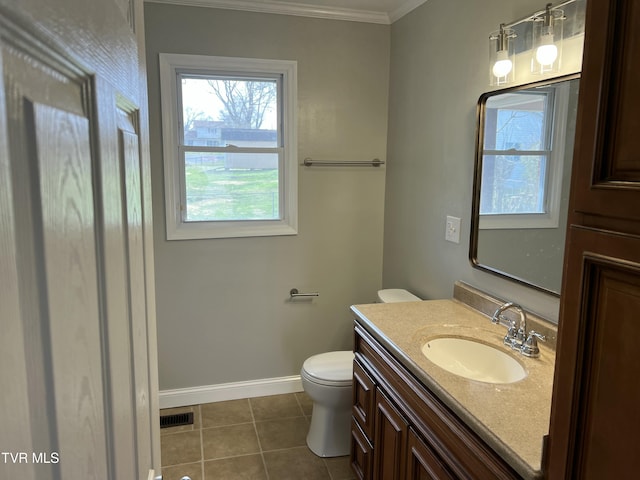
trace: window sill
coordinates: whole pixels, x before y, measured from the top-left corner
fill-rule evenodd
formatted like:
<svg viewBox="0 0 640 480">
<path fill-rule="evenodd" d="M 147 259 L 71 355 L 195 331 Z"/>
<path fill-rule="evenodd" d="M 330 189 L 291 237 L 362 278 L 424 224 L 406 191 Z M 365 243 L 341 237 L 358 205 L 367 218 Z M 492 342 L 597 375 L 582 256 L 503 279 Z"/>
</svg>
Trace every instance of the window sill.
<svg viewBox="0 0 640 480">
<path fill-rule="evenodd" d="M 282 221 L 258 221 L 254 222 L 202 222 L 182 223 L 178 225 L 167 227 L 167 240 L 171 241 L 176 240 L 208 239 L 249 237 L 276 236 L 297 235 L 297 228 Z"/>
</svg>

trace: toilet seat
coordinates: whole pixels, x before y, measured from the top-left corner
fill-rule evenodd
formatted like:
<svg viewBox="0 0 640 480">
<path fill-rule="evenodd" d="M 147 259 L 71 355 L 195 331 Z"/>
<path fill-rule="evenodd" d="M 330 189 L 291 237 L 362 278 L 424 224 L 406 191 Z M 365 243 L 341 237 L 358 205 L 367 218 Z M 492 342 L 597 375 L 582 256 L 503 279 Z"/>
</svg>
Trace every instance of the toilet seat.
<svg viewBox="0 0 640 480">
<path fill-rule="evenodd" d="M 311 382 L 323 385 L 332 386 L 348 386 L 352 383 L 354 354 L 350 351 L 336 351 L 319 354 L 308 358 L 304 363 L 301 374 Z"/>
</svg>

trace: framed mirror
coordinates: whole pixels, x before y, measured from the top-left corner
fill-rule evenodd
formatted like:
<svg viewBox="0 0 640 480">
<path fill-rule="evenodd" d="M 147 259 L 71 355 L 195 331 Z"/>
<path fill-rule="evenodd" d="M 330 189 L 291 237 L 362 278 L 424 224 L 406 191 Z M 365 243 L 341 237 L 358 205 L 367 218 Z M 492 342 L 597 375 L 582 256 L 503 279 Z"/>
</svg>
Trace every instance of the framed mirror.
<svg viewBox="0 0 640 480">
<path fill-rule="evenodd" d="M 470 259 L 474 267 L 502 276 L 554 295 L 559 295 L 561 286 L 569 192 L 579 85 L 579 75 L 571 75 L 547 81 L 486 93 L 479 98 L 473 201 L 471 224 Z"/>
</svg>

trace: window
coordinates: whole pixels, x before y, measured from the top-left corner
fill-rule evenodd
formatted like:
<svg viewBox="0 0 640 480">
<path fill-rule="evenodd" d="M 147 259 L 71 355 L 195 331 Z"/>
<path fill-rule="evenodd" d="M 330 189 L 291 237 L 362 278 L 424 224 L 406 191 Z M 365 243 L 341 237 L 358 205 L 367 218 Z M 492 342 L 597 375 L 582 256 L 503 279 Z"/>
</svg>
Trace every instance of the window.
<svg viewBox="0 0 640 480">
<path fill-rule="evenodd" d="M 565 86 L 550 87 L 517 91 L 488 97 L 484 105 L 484 132 L 482 158 L 482 185 L 480 203 L 480 228 L 553 228 L 558 227 L 564 151 L 564 131 L 560 126 L 566 123 L 568 95 Z"/>
<path fill-rule="evenodd" d="M 167 236 L 168 240 L 255 236 L 289 235 L 297 233 L 296 63 L 288 61 L 168 54 L 160 54 L 160 60 Z"/>
</svg>

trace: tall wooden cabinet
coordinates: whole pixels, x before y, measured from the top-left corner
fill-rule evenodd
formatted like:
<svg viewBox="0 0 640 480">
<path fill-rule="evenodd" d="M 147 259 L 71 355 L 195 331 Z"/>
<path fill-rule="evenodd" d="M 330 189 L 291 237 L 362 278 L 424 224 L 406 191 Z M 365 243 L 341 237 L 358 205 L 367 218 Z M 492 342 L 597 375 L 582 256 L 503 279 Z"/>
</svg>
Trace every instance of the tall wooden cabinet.
<svg viewBox="0 0 640 480">
<path fill-rule="evenodd" d="M 565 260 L 554 390 L 550 431 L 548 479 L 569 479 L 638 478 L 637 456 L 640 451 L 638 435 L 640 431 L 640 305 L 640 2 L 636 0 L 588 0 L 584 57 L 579 105 L 567 246 Z"/>
</svg>

